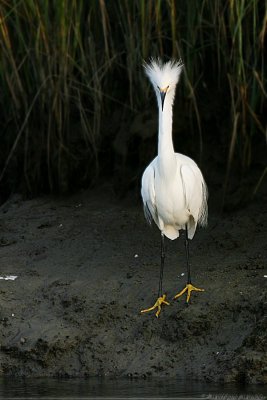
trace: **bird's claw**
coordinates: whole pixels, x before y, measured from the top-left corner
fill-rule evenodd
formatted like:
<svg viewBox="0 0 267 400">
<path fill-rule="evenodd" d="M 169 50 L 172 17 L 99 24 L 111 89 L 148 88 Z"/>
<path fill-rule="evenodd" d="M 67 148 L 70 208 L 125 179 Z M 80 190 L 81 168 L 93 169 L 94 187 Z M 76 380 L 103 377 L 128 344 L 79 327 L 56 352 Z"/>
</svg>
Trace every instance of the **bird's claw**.
<svg viewBox="0 0 267 400">
<path fill-rule="evenodd" d="M 143 313 L 151 311 L 155 309 L 155 308 L 159 308 L 158 309 L 155 315 L 156 315 L 157 319 L 158 318 L 161 311 L 162 305 L 162 304 L 169 305 L 170 305 L 170 303 L 166 301 L 166 294 L 163 294 L 165 295 L 159 297 L 153 306 L 147 309 L 141 310 L 141 313 Z"/>
<path fill-rule="evenodd" d="M 175 298 L 173 299 L 177 299 L 177 298 L 182 296 L 186 291 L 187 293 L 187 295 L 186 302 L 189 303 L 190 298 L 192 290 L 193 291 L 197 291 L 201 292 L 205 290 L 203 289 L 201 289 L 196 287 L 191 284 L 187 284 L 185 288 L 173 297 Z"/>
</svg>

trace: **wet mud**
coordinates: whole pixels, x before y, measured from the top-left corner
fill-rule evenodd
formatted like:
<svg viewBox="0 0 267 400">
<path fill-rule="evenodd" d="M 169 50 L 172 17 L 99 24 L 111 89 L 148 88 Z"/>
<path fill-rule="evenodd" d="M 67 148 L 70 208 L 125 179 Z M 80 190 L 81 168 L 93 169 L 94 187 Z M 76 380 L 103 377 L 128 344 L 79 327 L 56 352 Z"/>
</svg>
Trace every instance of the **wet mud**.
<svg viewBox="0 0 267 400">
<path fill-rule="evenodd" d="M 0 374 L 22 376 L 85 376 L 172 377 L 196 379 L 208 381 L 267 383 L 267 289 L 267 242 L 266 238 L 267 208 L 266 195 L 239 210 L 220 215 L 215 206 L 211 211 L 207 229 L 199 229 L 190 244 L 192 276 L 193 285 L 206 289 L 200 293 L 193 292 L 190 306 L 186 305 L 184 297 L 173 301 L 173 296 L 184 287 L 186 280 L 186 267 L 183 235 L 177 240 L 167 242 L 163 287 L 171 304 L 164 307 L 158 320 L 153 312 L 141 315 L 140 310 L 153 305 L 157 297 L 160 255 L 160 235 L 156 227 L 149 227 L 145 221 L 140 200 L 136 194 L 129 195 L 126 200 L 118 200 L 108 185 L 95 190 L 85 191 L 70 197 L 44 197 L 25 201 L 16 194 L 0 207 L 0 250 L 1 254 L 0 283 Z"/>
</svg>

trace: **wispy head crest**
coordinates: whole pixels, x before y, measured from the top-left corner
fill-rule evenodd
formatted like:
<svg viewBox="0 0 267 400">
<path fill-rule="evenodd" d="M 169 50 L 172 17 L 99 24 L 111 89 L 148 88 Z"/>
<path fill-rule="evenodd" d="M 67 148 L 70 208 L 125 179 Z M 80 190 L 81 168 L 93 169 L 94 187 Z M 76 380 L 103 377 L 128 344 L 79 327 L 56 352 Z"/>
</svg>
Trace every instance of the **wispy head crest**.
<svg viewBox="0 0 267 400">
<path fill-rule="evenodd" d="M 179 80 L 180 75 L 182 71 L 183 65 L 181 58 L 179 61 L 173 60 L 163 63 L 162 59 L 156 58 L 152 58 L 148 63 L 144 63 L 144 66 L 146 74 L 155 88 L 157 87 L 164 88 L 168 86 L 171 88 L 175 88 Z"/>
</svg>

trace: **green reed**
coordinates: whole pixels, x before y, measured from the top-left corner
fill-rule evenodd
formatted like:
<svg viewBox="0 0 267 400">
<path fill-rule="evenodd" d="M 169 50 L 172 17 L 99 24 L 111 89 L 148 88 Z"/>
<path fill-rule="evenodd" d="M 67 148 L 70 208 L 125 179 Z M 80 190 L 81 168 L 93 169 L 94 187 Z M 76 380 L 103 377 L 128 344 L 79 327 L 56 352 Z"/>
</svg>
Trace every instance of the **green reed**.
<svg viewBox="0 0 267 400">
<path fill-rule="evenodd" d="M 1 128 L 2 148 L 0 156 L 0 181 L 16 179 L 22 182 L 29 192 L 37 192 L 41 190 L 64 191 L 70 190 L 76 181 L 77 186 L 87 185 L 96 179 L 101 168 L 101 150 L 111 145 L 114 138 L 104 129 L 116 108 L 129 116 L 129 125 L 135 113 L 143 108 L 151 92 L 142 70 L 142 62 L 152 56 L 182 58 L 185 64 L 184 76 L 179 93 L 186 101 L 186 111 L 199 138 L 198 150 L 200 159 L 205 141 L 203 122 L 205 115 L 205 99 L 212 90 L 225 124 L 224 142 L 228 148 L 225 158 L 225 192 L 230 174 L 236 163 L 243 169 L 249 169 L 253 153 L 253 136 L 267 134 L 263 112 L 266 101 L 266 82 L 264 53 L 267 24 L 267 0 L 187 0 L 124 0 L 118 1 L 96 0 L 0 0 L 0 42 Z M 224 98 L 218 99 L 216 91 Z"/>
</svg>

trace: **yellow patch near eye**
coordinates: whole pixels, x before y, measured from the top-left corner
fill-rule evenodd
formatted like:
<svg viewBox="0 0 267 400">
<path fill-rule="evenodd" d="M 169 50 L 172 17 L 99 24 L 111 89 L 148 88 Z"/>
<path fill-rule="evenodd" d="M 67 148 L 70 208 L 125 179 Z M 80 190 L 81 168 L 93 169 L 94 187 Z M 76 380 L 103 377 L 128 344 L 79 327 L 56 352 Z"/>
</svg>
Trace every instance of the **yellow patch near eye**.
<svg viewBox="0 0 267 400">
<path fill-rule="evenodd" d="M 164 93 L 166 93 L 169 87 L 170 86 L 168 86 L 164 88 L 160 88 L 160 91 Z"/>
</svg>

